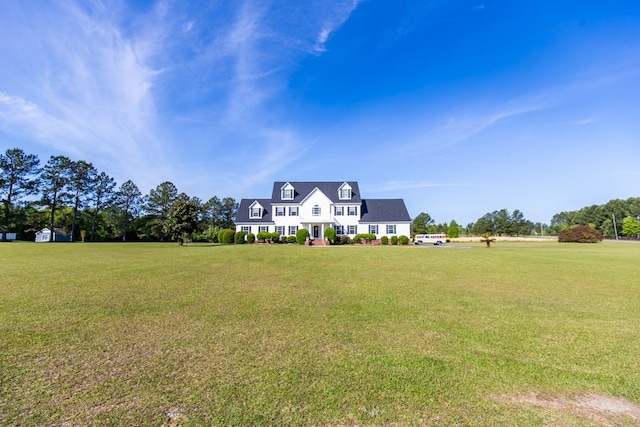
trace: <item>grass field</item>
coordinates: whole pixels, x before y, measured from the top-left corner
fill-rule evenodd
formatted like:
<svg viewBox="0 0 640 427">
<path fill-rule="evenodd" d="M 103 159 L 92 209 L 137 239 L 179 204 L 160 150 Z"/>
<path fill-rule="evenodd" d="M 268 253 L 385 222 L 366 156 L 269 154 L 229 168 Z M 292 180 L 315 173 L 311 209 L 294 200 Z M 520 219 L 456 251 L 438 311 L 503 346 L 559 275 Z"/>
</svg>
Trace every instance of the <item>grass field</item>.
<svg viewBox="0 0 640 427">
<path fill-rule="evenodd" d="M 14 242 L 0 245 L 0 425 L 51 426 L 100 425 L 199 425 L 588 426 L 638 426 L 640 417 L 640 244 L 605 242 L 599 244 L 497 243 L 487 250 L 481 243 L 452 247 L 343 247 L 313 248 L 290 245 L 245 245 L 239 246 L 152 244 L 39 244 Z"/>
</svg>

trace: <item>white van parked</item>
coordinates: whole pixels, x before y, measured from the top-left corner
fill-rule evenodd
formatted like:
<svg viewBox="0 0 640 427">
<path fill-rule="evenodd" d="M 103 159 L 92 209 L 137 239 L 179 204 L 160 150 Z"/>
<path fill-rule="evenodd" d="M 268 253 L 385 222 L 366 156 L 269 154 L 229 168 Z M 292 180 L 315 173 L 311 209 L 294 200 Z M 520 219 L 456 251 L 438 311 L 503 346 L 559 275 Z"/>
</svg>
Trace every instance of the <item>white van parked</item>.
<svg viewBox="0 0 640 427">
<path fill-rule="evenodd" d="M 449 240 L 446 234 L 419 234 L 414 237 L 414 244 L 421 245 L 425 243 L 430 244 L 437 245 L 441 245 L 449 241 Z"/>
</svg>

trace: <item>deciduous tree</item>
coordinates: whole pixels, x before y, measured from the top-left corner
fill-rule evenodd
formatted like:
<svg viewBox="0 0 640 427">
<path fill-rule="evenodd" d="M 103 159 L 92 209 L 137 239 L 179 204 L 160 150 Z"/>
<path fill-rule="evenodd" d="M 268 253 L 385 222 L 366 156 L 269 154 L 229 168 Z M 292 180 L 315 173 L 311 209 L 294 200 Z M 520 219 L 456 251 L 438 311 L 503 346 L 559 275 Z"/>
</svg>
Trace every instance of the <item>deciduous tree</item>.
<svg viewBox="0 0 640 427">
<path fill-rule="evenodd" d="M 167 214 L 167 220 L 163 227 L 163 232 L 183 245 L 186 236 L 196 230 L 199 207 L 194 203 L 190 199 L 185 193 L 181 193 L 171 206 Z"/>
<path fill-rule="evenodd" d="M 412 222 L 411 227 L 411 235 L 414 236 L 417 234 L 424 234 L 428 233 L 428 227 L 434 223 L 434 221 L 428 213 L 422 212 L 416 216 Z"/>
</svg>

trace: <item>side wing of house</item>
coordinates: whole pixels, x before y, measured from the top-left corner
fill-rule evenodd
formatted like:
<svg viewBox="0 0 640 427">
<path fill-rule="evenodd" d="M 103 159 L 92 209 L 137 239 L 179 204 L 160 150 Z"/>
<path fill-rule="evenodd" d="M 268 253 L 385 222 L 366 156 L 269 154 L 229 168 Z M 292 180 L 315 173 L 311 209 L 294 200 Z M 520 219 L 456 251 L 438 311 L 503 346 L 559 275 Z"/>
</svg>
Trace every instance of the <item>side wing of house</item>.
<svg viewBox="0 0 640 427">
<path fill-rule="evenodd" d="M 269 199 L 241 199 L 236 216 L 236 231 L 243 231 L 248 234 L 249 233 L 256 234 L 263 231 L 273 231 L 273 225 L 271 204 Z"/>
<path fill-rule="evenodd" d="M 374 233 L 378 239 L 383 236 L 403 235 L 409 236 L 411 220 L 403 200 L 401 199 L 367 199 L 362 201 L 362 214 L 359 225 L 359 233 Z"/>
</svg>

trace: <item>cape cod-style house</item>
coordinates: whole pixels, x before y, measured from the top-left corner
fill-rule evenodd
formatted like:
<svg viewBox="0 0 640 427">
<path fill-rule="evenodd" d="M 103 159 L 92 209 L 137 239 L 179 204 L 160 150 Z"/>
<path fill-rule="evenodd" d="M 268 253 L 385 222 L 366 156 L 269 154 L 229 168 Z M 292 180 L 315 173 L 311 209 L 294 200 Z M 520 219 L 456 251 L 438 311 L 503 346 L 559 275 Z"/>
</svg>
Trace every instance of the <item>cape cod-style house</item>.
<svg viewBox="0 0 640 427">
<path fill-rule="evenodd" d="M 295 235 L 300 228 L 307 228 L 312 239 L 323 238 L 325 229 L 332 226 L 339 237 L 345 235 L 351 237 L 361 233 L 373 233 L 378 238 L 385 236 L 410 235 L 410 217 L 402 199 L 362 199 L 357 181 L 346 181 L 344 182 L 274 182 L 271 198 L 255 199 L 241 199 L 236 217 L 236 230 L 256 234 L 263 231 L 272 232 L 279 232 L 281 236 Z"/>
</svg>

